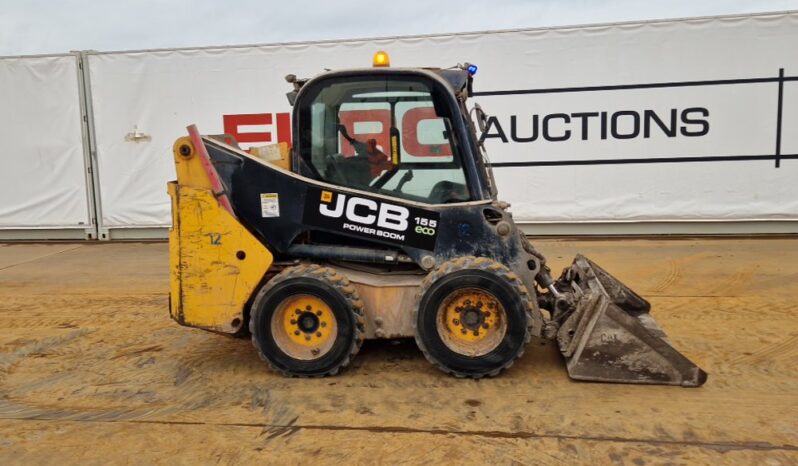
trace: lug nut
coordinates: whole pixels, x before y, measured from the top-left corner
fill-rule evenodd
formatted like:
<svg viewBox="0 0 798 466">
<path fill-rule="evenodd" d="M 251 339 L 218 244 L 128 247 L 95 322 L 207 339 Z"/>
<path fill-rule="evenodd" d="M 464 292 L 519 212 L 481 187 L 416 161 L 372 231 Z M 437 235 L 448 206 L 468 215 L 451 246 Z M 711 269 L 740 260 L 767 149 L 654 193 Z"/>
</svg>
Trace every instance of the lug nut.
<svg viewBox="0 0 798 466">
<path fill-rule="evenodd" d="M 316 315 L 319 316 L 323 315 L 322 314 L 322 312 L 323 311 L 320 310 L 316 311 Z"/>
<path fill-rule="evenodd" d="M 462 330 L 461 328 L 461 332 L 464 334 L 467 334 L 467 330 L 464 328 Z"/>
<path fill-rule="evenodd" d="M 310 341 L 311 340 L 311 336 L 310 335 L 306 335 L 305 337 L 306 341 Z"/>
<path fill-rule="evenodd" d="M 488 329 L 489 328 L 489 324 L 486 322 L 482 324 L 482 326 L 484 329 Z"/>
<path fill-rule="evenodd" d="M 316 336 L 319 337 L 323 336 L 322 335 L 322 333 L 320 332 L 316 332 Z"/>
<path fill-rule="evenodd" d="M 290 322 L 291 324 L 295 324 L 297 323 L 296 319 L 291 319 Z"/>
<path fill-rule="evenodd" d="M 478 301 L 476 305 L 478 308 L 482 308 L 483 307 L 483 303 L 482 301 Z"/>
<path fill-rule="evenodd" d="M 300 332 L 299 330 L 295 330 L 294 333 L 294 334 L 298 336 L 299 334 L 300 336 Z"/>
<path fill-rule="evenodd" d="M 326 327 L 327 325 L 327 323 L 323 321 L 320 323 L 321 327 Z"/>
<path fill-rule="evenodd" d="M 452 321 L 454 325 L 459 325 L 460 323 L 461 322 L 457 319 L 453 319 L 453 321 Z"/>
<path fill-rule="evenodd" d="M 473 333 L 474 336 L 479 336 L 479 330 L 477 329 L 478 330 L 474 330 Z"/>
<path fill-rule="evenodd" d="M 311 311 L 312 309 L 311 305 L 307 305 L 306 308 L 307 311 Z"/>
<path fill-rule="evenodd" d="M 299 315 L 300 313 L 301 315 L 301 311 L 300 309 L 296 309 L 295 312 L 295 314 Z"/>
</svg>

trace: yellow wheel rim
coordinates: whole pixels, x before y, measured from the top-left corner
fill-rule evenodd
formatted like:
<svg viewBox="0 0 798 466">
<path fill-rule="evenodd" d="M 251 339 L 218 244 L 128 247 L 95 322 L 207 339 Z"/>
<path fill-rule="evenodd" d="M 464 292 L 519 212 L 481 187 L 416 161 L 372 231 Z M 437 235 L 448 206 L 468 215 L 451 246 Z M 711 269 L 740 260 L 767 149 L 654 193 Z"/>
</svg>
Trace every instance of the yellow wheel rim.
<svg viewBox="0 0 798 466">
<path fill-rule="evenodd" d="M 282 351 L 292 358 L 302 360 L 312 360 L 324 356 L 332 347 L 337 336 L 337 321 L 329 305 L 320 298 L 306 294 L 298 294 L 287 298 L 280 303 L 272 316 L 271 323 L 271 331 L 275 342 Z"/>
<path fill-rule="evenodd" d="M 438 333 L 445 345 L 450 349 L 462 355 L 475 357 L 484 355 L 495 349 L 501 342 L 506 334 L 507 326 L 507 317 L 506 312 L 499 300 L 492 293 L 476 288 L 463 288 L 450 293 L 441 303 L 439 307 L 436 320 Z"/>
</svg>

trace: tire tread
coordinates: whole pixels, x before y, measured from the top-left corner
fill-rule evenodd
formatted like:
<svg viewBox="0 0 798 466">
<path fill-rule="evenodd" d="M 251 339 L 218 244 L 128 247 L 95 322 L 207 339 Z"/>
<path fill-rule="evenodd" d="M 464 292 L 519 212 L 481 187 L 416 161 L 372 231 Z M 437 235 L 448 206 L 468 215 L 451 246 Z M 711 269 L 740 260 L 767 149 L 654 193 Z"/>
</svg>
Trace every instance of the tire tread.
<svg viewBox="0 0 798 466">
<path fill-rule="evenodd" d="M 317 378 L 334 375 L 347 366 L 360 350 L 365 336 L 365 322 L 363 302 L 355 288 L 345 276 L 332 267 L 324 266 L 317 264 L 303 264 L 287 268 L 269 280 L 259 291 L 253 303 L 250 315 L 249 328 L 252 343 L 261 360 L 267 363 L 270 369 L 287 377 L 312 378 Z M 354 337 L 346 356 L 340 363 L 323 373 L 314 375 L 298 374 L 275 366 L 264 353 L 257 341 L 254 329 L 261 308 L 258 304 L 266 295 L 274 287 L 287 280 L 301 277 L 317 279 L 324 282 L 342 294 L 354 315 L 355 326 Z"/>
<path fill-rule="evenodd" d="M 415 332 L 415 340 L 426 359 L 438 369 L 457 378 L 471 378 L 494 377 L 512 366 L 516 360 L 523 356 L 526 345 L 530 342 L 534 322 L 532 316 L 534 309 L 527 289 L 517 275 L 506 266 L 489 258 L 470 256 L 464 256 L 445 262 L 431 272 L 424 278 L 417 294 L 414 308 L 413 325 L 416 330 L 418 323 L 418 315 L 422 298 L 433 284 L 446 275 L 463 270 L 474 269 L 489 272 L 508 283 L 518 294 L 526 309 L 527 325 L 525 331 L 524 341 L 515 355 L 503 365 L 487 373 L 481 374 L 475 374 L 458 371 L 448 367 L 441 361 L 431 355 L 419 335 L 418 331 Z"/>
</svg>

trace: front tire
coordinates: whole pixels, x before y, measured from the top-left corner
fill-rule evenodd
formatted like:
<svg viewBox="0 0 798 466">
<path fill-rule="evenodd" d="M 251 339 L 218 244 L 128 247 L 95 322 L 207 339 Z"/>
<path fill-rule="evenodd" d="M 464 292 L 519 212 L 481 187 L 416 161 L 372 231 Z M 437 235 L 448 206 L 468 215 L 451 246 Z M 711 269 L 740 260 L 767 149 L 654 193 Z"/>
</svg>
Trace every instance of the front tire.
<svg viewBox="0 0 798 466">
<path fill-rule="evenodd" d="M 261 358 L 274 370 L 286 376 L 309 377 L 320 377 L 335 374 L 348 365 L 361 347 L 364 336 L 363 305 L 355 289 L 348 280 L 334 269 L 313 264 L 287 268 L 267 282 L 260 291 L 253 302 L 249 327 L 252 335 L 252 342 Z"/>
<path fill-rule="evenodd" d="M 530 341 L 533 309 L 528 292 L 518 276 L 503 265 L 490 259 L 468 256 L 445 262 L 426 277 L 422 284 L 417 300 L 415 321 L 416 329 L 416 342 L 428 360 L 441 370 L 457 377 L 481 378 L 487 376 L 495 376 L 512 365 L 514 361 L 522 355 L 526 344 Z"/>
</svg>

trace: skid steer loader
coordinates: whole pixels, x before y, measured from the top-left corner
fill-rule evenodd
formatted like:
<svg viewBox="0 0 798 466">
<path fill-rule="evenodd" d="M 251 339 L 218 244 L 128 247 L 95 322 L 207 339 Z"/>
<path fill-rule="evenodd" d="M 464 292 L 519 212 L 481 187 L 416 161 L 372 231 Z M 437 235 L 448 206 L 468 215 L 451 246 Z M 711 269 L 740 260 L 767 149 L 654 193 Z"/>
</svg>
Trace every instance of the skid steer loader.
<svg viewBox="0 0 798 466">
<path fill-rule="evenodd" d="M 364 339 L 414 338 L 427 360 L 449 375 L 476 378 L 497 375 L 520 357 L 532 336 L 556 340 L 573 379 L 593 381 L 701 386 L 708 375 L 674 348 L 649 314 L 649 303 L 586 257 L 578 255 L 558 279 L 553 278 L 544 258 L 515 226 L 507 204 L 497 199 L 496 186 L 476 130 L 485 120 L 477 105 L 475 123 L 466 107 L 476 67 L 467 63 L 450 69 L 391 68 L 383 52 L 376 55 L 373 68 L 327 72 L 307 81 L 287 76 L 294 89 L 287 95 L 293 107 L 293 144 L 243 152 L 230 135 L 202 136 L 194 125 L 173 145 L 177 179 L 167 185 L 172 200 L 173 226 L 170 232 L 171 315 L 179 324 L 232 335 L 250 335 L 257 352 L 274 370 L 289 376 L 312 377 L 334 375 L 354 359 Z"/>
</svg>

